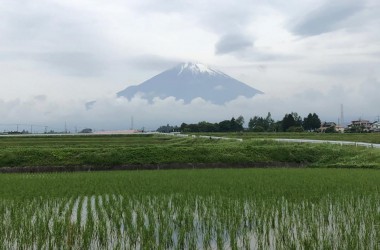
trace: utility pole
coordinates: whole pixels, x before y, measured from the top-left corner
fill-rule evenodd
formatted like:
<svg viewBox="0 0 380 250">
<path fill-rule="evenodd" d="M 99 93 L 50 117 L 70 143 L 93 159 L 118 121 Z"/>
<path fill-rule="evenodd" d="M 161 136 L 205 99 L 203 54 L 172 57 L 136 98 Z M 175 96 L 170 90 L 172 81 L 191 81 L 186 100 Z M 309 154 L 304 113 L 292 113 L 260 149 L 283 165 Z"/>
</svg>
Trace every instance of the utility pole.
<svg viewBox="0 0 380 250">
<path fill-rule="evenodd" d="M 48 126 L 45 126 L 45 130 L 44 133 L 47 134 L 47 130 Z"/>
<path fill-rule="evenodd" d="M 67 125 L 65 120 L 65 134 L 67 134 Z"/>
<path fill-rule="evenodd" d="M 133 130 L 134 124 L 134 119 L 132 115 L 131 117 L 131 130 Z"/>
<path fill-rule="evenodd" d="M 32 134 L 33 132 L 33 125 L 31 125 L 30 133 Z"/>
</svg>

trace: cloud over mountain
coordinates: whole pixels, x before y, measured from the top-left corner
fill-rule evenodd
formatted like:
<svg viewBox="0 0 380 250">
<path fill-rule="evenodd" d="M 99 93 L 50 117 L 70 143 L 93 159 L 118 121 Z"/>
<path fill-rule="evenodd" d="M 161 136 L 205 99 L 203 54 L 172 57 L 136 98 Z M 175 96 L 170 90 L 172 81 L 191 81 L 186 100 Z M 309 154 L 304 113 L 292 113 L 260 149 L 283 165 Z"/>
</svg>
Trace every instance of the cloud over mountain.
<svg viewBox="0 0 380 250">
<path fill-rule="evenodd" d="M 262 93 L 262 92 L 247 85 L 217 70 L 215 70 L 199 63 L 182 63 L 173 68 L 169 69 L 138 85 L 129 87 L 124 90 L 119 92 L 118 96 L 126 97 L 130 100 L 135 96 L 139 96 L 148 100 L 151 102 L 155 97 L 163 99 L 171 96 L 178 100 L 183 100 L 186 104 L 197 98 L 201 98 L 212 103 L 221 105 L 227 102 L 235 99 L 240 96 L 248 97 L 249 98 Z"/>
<path fill-rule="evenodd" d="M 236 51 L 240 51 L 253 46 L 253 42 L 247 37 L 243 35 L 239 34 L 231 34 L 221 37 L 220 40 L 216 43 L 215 47 L 215 50 L 216 54 L 227 54 Z"/>
</svg>

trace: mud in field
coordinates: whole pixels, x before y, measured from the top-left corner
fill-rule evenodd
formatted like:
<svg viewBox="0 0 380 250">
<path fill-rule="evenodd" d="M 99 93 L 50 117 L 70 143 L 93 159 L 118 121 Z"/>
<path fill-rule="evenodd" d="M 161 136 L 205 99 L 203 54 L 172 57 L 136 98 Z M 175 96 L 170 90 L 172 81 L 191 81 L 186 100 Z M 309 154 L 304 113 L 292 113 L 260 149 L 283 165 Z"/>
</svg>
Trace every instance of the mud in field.
<svg viewBox="0 0 380 250">
<path fill-rule="evenodd" d="M 284 162 L 259 162 L 255 163 L 174 163 L 152 164 L 133 164 L 114 166 L 36 166 L 14 167 L 4 167 L 0 168 L 0 173 L 32 173 L 55 172 L 66 172 L 89 171 L 99 171 L 122 170 L 158 170 L 181 169 L 199 169 L 228 168 L 302 168 L 307 167 L 308 163 Z"/>
</svg>

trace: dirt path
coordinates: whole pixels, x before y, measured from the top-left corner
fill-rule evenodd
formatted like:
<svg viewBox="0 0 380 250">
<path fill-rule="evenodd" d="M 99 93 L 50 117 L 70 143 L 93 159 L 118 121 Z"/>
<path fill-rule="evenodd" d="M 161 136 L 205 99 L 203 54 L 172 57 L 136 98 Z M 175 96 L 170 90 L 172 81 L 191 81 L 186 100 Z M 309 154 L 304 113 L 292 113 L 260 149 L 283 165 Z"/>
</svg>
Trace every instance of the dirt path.
<svg viewBox="0 0 380 250">
<path fill-rule="evenodd" d="M 177 163 L 155 164 L 134 164 L 114 166 L 36 166 L 14 167 L 6 167 L 0 168 L 0 173 L 27 173 L 60 172 L 94 171 L 101 171 L 124 170 L 158 170 L 181 169 L 210 169 L 219 168 L 223 169 L 232 168 L 302 168 L 307 167 L 307 163 L 285 162 L 257 162 L 255 163 Z"/>
</svg>

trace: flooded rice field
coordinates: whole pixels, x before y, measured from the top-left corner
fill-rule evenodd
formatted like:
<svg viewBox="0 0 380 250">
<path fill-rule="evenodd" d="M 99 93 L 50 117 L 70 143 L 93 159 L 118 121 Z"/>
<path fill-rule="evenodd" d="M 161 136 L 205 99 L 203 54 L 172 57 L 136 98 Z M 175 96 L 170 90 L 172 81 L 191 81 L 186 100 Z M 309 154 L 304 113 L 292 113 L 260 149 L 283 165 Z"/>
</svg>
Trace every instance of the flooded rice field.
<svg viewBox="0 0 380 250">
<path fill-rule="evenodd" d="M 242 199 L 231 199 L 218 196 L 176 195 L 150 196 L 134 196 L 118 194 L 99 195 L 49 199 L 37 198 L 26 201 L 14 201 L 4 200 L 0 201 L 0 220 L 3 224 L 0 228 L 0 239 L 5 249 L 59 249 L 63 248 L 88 249 L 228 249 L 378 249 L 380 236 L 379 222 L 380 214 L 380 200 L 378 195 L 368 196 L 325 197 L 318 202 L 303 201 L 291 202 L 284 198 L 270 200 Z"/>
</svg>

